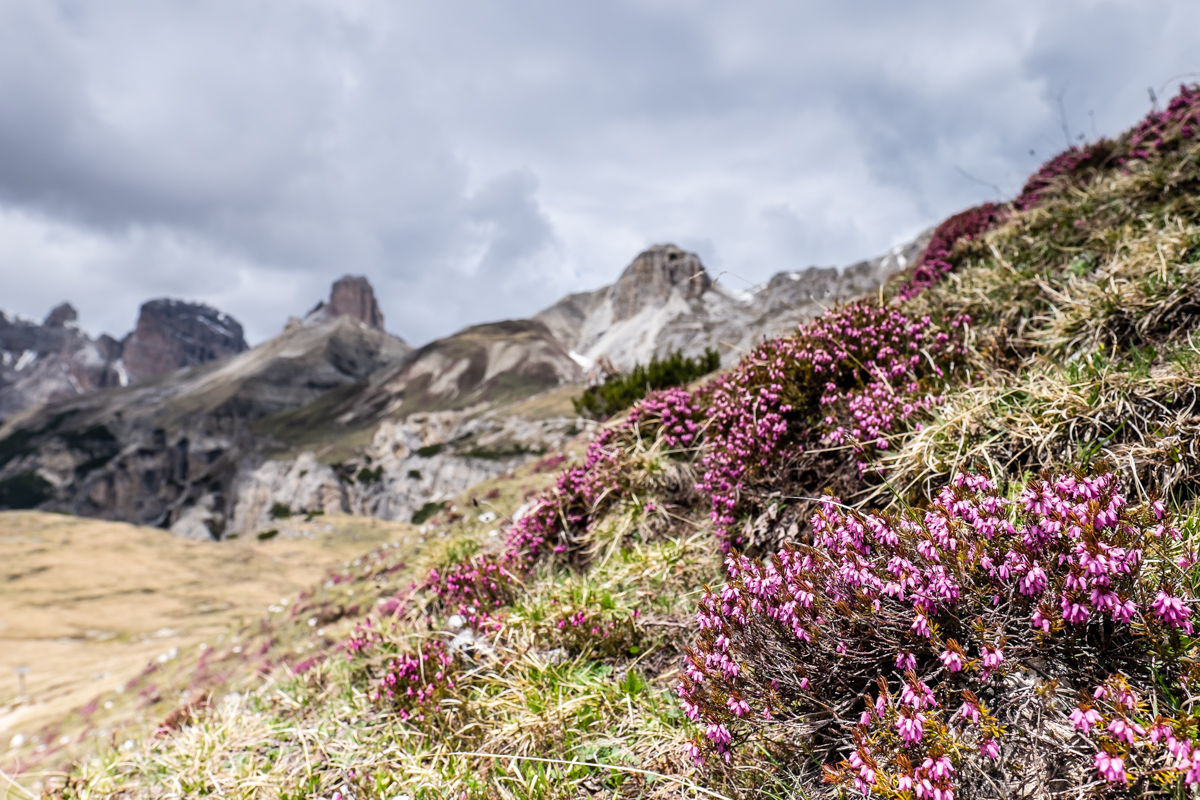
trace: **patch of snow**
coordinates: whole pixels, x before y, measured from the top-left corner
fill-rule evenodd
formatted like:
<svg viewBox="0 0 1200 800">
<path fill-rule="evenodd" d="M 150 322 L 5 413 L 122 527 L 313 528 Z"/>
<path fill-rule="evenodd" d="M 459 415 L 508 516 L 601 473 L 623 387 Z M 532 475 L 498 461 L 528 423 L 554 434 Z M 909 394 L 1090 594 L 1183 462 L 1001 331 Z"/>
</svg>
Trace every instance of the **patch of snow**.
<svg viewBox="0 0 1200 800">
<path fill-rule="evenodd" d="M 570 350 L 568 354 L 571 359 L 586 371 L 592 369 L 595 365 L 595 361 L 592 359 L 573 350 Z"/>
<path fill-rule="evenodd" d="M 17 361 L 15 368 L 16 371 L 20 371 L 31 364 L 37 359 L 37 355 L 36 351 L 29 350 L 25 350 Z"/>
</svg>

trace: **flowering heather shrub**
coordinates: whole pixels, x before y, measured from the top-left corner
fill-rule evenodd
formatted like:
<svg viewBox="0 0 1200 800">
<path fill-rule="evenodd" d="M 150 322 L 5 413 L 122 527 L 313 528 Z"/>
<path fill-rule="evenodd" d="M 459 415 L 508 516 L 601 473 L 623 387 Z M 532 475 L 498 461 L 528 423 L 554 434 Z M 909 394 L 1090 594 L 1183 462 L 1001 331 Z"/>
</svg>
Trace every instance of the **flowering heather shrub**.
<svg viewBox="0 0 1200 800">
<path fill-rule="evenodd" d="M 1073 146 L 1046 162 L 1027 181 L 1020 194 L 1012 203 L 1017 210 L 1026 210 L 1036 205 L 1046 191 L 1055 187 L 1063 176 L 1072 176 L 1089 167 L 1098 167 L 1111 156 L 1114 146 L 1112 141 L 1102 138 L 1096 142 L 1080 146 Z"/>
<path fill-rule="evenodd" d="M 370 700 L 392 706 L 403 720 L 421 723 L 430 715 L 440 710 L 442 700 L 453 693 L 456 687 L 455 679 L 460 664 L 445 644 L 436 640 L 428 640 L 418 644 L 415 652 L 399 654 L 390 658 L 376 682 L 376 687 L 370 694 Z"/>
<path fill-rule="evenodd" d="M 637 429 L 640 435 L 652 436 L 661 428 L 665 445 L 672 450 L 688 450 L 696 448 L 700 443 L 703 411 L 698 399 L 685 389 L 674 387 L 650 394 L 640 403 L 632 409 L 627 417 L 626 426 Z"/>
<path fill-rule="evenodd" d="M 755 483 L 772 481 L 781 472 L 781 462 L 815 444 L 844 445 L 858 456 L 859 474 L 875 452 L 889 447 L 889 437 L 906 429 L 912 416 L 937 404 L 941 385 L 964 353 L 965 320 L 954 320 L 946 331 L 935 328 L 930 318 L 912 319 L 896 309 L 860 302 L 837 309 L 801 327 L 794 336 L 764 342 L 729 372 L 705 389 L 709 420 L 701 466 L 705 473 L 697 487 L 712 499 L 712 517 L 720 535 L 732 545 L 738 515 L 752 511 L 756 505 L 746 497 Z"/>
<path fill-rule="evenodd" d="M 602 604 L 565 608 L 551 623 L 542 640 L 551 647 L 561 647 L 572 657 L 586 652 L 601 658 L 619 658 L 638 654 L 641 648 L 642 636 L 637 624 L 641 616 L 639 609 L 630 610 L 607 607 Z"/>
<path fill-rule="evenodd" d="M 1122 167 L 1133 161 L 1144 161 L 1194 138 L 1200 127 L 1200 86 L 1181 85 L 1179 92 L 1163 111 L 1152 111 L 1127 136 L 1115 141 L 1104 139 L 1081 146 L 1073 146 L 1045 163 L 1027 182 L 1021 193 L 1012 203 L 1017 210 L 1031 209 L 1047 194 L 1065 184 L 1079 184 L 1109 163 Z"/>
<path fill-rule="evenodd" d="M 911 276 L 899 291 L 898 296 L 903 301 L 915 296 L 925 289 L 941 280 L 943 276 L 953 269 L 952 253 L 957 243 L 975 238 L 1004 220 L 1008 215 L 1004 207 L 988 202 L 950 217 L 936 228 L 925 250 L 914 266 Z"/>
<path fill-rule="evenodd" d="M 674 422 L 685 408 L 695 415 L 695 406 L 677 399 L 668 402 L 665 411 L 656 405 L 646 412 L 638 411 L 618 429 L 603 429 L 589 445 L 583 464 L 561 473 L 553 485 L 534 500 L 532 507 L 509 527 L 502 553 L 481 553 L 443 571 L 432 570 L 424 586 L 435 594 L 445 611 L 462 615 L 474 627 L 488 624 L 496 610 L 509 604 L 516 586 L 543 558 L 550 557 L 570 563 L 584 559 L 588 532 L 593 521 L 606 506 L 624 497 L 626 492 L 618 460 L 636 424 L 666 417 Z"/>
<path fill-rule="evenodd" d="M 1152 112 L 1134 129 L 1129 138 L 1127 159 L 1145 159 L 1150 157 L 1154 151 L 1163 151 L 1178 145 L 1182 141 L 1194 139 L 1200 126 L 1200 85 L 1180 85 L 1180 91 L 1169 103 L 1166 109 L 1160 112 Z"/>
<path fill-rule="evenodd" d="M 1196 555 L 1166 518 L 1161 504 L 1130 508 L 1112 474 L 1071 473 L 1031 481 L 1015 500 L 1008 500 L 982 475 L 958 475 L 925 513 L 863 515 L 828 500 L 814 517 L 812 546 L 787 547 L 764 566 L 736 554 L 728 558 L 729 584 L 704 596 L 697 619 L 699 635 L 678 690 L 686 714 L 705 730 L 689 747 L 695 760 L 728 759 L 739 744 L 754 738 L 791 752 L 817 792 L 835 794 L 847 787 L 884 796 L 952 799 L 955 792 L 995 795 L 1004 783 L 1030 792 L 1054 778 L 1074 788 L 1098 779 L 1123 784 L 1198 777 L 1192 766 L 1200 751 L 1189 692 L 1200 678 L 1200 667 L 1191 659 L 1194 597 L 1189 579 Z M 827 789 L 817 789 L 819 764 Z"/>
</svg>

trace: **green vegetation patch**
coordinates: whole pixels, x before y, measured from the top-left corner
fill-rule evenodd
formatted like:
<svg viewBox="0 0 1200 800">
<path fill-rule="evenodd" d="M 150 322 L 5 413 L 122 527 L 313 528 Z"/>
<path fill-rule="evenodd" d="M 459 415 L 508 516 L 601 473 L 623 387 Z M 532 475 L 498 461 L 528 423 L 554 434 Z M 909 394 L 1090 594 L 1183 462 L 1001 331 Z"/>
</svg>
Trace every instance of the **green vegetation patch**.
<svg viewBox="0 0 1200 800">
<path fill-rule="evenodd" d="M 636 364 L 629 374 L 609 376 L 603 384 L 587 389 L 580 398 L 573 401 L 576 413 L 596 419 L 606 418 L 630 406 L 653 391 L 687 384 L 718 369 L 720 365 L 720 356 L 717 350 L 707 347 L 703 356 L 685 358 L 680 350 L 663 360 L 653 358 L 648 365 Z"/>
<path fill-rule="evenodd" d="M 436 502 L 427 502 L 413 514 L 412 520 L 412 524 L 417 525 L 421 525 L 443 509 L 447 504 L 446 500 Z"/>
</svg>

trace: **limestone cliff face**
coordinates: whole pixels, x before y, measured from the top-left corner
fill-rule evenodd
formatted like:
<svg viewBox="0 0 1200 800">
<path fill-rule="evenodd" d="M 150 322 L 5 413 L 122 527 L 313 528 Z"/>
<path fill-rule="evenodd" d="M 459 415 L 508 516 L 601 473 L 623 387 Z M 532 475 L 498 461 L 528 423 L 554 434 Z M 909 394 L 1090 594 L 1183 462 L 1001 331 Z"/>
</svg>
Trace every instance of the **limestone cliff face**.
<svg viewBox="0 0 1200 800">
<path fill-rule="evenodd" d="M 124 370 L 132 382 L 184 368 L 221 359 L 243 352 L 247 349 L 242 327 L 234 318 L 207 305 L 163 298 L 142 304 L 136 328 L 123 343 Z"/>
<path fill-rule="evenodd" d="M 672 295 L 677 295 L 686 302 L 698 298 L 711 288 L 713 283 L 697 255 L 683 250 L 673 245 L 654 245 L 637 256 L 611 288 L 612 322 L 619 322 L 631 318 L 647 307 L 664 304 Z"/>
<path fill-rule="evenodd" d="M 286 520 L 273 517 L 271 509 L 283 507 L 292 513 L 351 513 L 407 522 L 427 502 L 445 500 L 542 454 L 560 452 L 577 432 L 591 429 L 595 424 L 572 416 L 533 420 L 506 412 L 478 415 L 463 411 L 415 413 L 402 420 L 388 420 L 379 424 L 369 444 L 336 468 L 319 461 L 311 451 L 290 459 L 270 459 L 241 471 L 233 487 L 233 514 L 225 532 L 239 535 L 286 526 Z"/>
<path fill-rule="evenodd" d="M 697 256 L 670 245 L 657 245 L 638 255 L 613 285 L 592 292 L 570 295 L 536 316 L 587 370 L 604 356 L 622 371 L 681 350 L 687 356 L 700 355 L 708 346 L 718 349 L 725 364 L 735 361 L 761 340 L 784 334 L 805 320 L 816 316 L 829 306 L 876 290 L 890 277 L 918 257 L 928 241 L 926 235 L 877 258 L 840 269 L 815 267 L 800 271 L 779 273 L 764 284 L 745 292 L 731 290 L 711 280 Z"/>
<path fill-rule="evenodd" d="M 364 381 L 369 375 L 402 359 L 411 349 L 395 338 L 367 328 L 346 317 L 336 317 L 318 326 L 295 326 L 276 339 L 221 362 L 211 362 L 131 386 L 61 400 L 17 414 L 0 427 L 0 483 L 22 487 L 22 505 L 170 528 L 188 536 L 221 536 L 232 512 L 233 484 L 243 466 L 271 449 L 272 436 L 255 432 L 258 421 L 313 402 L 331 392 Z"/>
<path fill-rule="evenodd" d="M 0 422 L 35 405 L 76 397 L 234 355 L 247 349 L 240 324 L 230 316 L 204 305 L 164 299 L 143 304 L 136 329 L 123 342 L 105 334 L 93 340 L 79 328 L 77 311 L 68 303 L 60 304 L 49 313 L 41 325 L 0 313 Z"/>
<path fill-rule="evenodd" d="M 359 396 L 339 408 L 338 416 L 348 422 L 404 417 L 417 412 L 463 409 L 481 404 L 493 405 L 514 402 L 563 385 L 581 381 L 582 373 L 578 365 L 545 325 L 534 320 L 509 320 L 470 327 L 415 350 L 410 357 L 389 372 L 377 375 Z"/>
<path fill-rule="evenodd" d="M 350 318 L 369 328 L 380 331 L 385 331 L 384 317 L 377 302 L 373 288 L 366 277 L 346 275 L 332 285 L 329 303 L 320 301 L 305 318 L 305 324 L 315 324 L 331 318 L 341 316 Z"/>
<path fill-rule="evenodd" d="M 119 362 L 121 347 L 117 341 L 105 335 L 94 341 L 77 327 L 77 313 L 69 303 L 63 303 L 51 311 L 41 325 L 33 321 L 9 317 L 0 311 L 0 422 L 31 406 L 120 385 L 123 378 Z"/>
</svg>

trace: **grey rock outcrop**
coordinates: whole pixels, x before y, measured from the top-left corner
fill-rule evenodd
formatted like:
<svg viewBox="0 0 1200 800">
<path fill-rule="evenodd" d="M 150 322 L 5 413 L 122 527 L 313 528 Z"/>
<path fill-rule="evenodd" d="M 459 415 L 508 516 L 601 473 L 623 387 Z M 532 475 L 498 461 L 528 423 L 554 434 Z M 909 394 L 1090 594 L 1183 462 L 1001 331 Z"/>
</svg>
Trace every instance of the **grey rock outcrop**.
<svg viewBox="0 0 1200 800">
<path fill-rule="evenodd" d="M 73 398 L 233 355 L 246 349 L 241 326 L 230 316 L 204 305 L 164 299 L 143 304 L 136 329 L 121 342 L 106 334 L 93 340 L 78 327 L 78 313 L 70 303 L 59 304 L 46 317 L 42 324 L 0 313 L 0 422 L 33 406 Z"/>
<path fill-rule="evenodd" d="M 94 341 L 76 326 L 77 315 L 73 307 L 65 303 L 52 310 L 42 325 L 0 312 L 0 422 L 34 405 L 84 394 L 101 389 L 121 385 L 123 378 L 119 362 L 120 344 L 106 335 Z"/>
<path fill-rule="evenodd" d="M 207 305 L 165 298 L 148 301 L 142 305 L 135 329 L 124 341 L 122 357 L 125 371 L 132 382 L 239 354 L 247 349 L 242 327 L 234 318 Z"/>
<path fill-rule="evenodd" d="M 384 317 L 380 309 L 372 286 L 366 277 L 345 275 L 332 285 L 329 303 L 320 301 L 305 317 L 304 324 L 315 324 L 336 317 L 342 316 L 350 318 L 369 328 L 380 331 L 385 331 Z"/>
<path fill-rule="evenodd" d="M 224 361 L 201 365 L 138 385 L 61 400 L 20 413 L 0 426 L 0 482 L 19 481 L 39 487 L 40 497 L 25 493 L 29 506 L 170 528 L 182 536 L 221 535 L 229 521 L 233 482 L 244 462 L 271 450 L 274 430 L 257 427 L 267 418 L 304 406 L 335 390 L 363 382 L 371 374 L 402 359 L 412 349 L 394 337 L 367 328 L 346 317 L 337 317 L 317 326 L 295 326 L 276 339 Z"/>
<path fill-rule="evenodd" d="M 698 256 L 670 244 L 651 247 L 637 256 L 625 270 L 610 290 L 613 323 L 631 318 L 648 306 L 664 304 L 672 295 L 677 295 L 686 302 L 698 298 L 711 288 L 713 283 Z"/>
<path fill-rule="evenodd" d="M 638 255 L 615 284 L 592 292 L 573 294 L 535 315 L 586 370 L 605 357 L 623 371 L 676 351 L 695 357 L 711 346 L 721 353 L 723 363 L 732 363 L 762 340 L 785 334 L 805 320 L 816 316 L 832 305 L 875 291 L 891 276 L 917 259 L 929 239 L 926 234 L 877 258 L 840 269 L 813 267 L 802 271 L 778 273 L 767 282 L 748 291 L 733 291 L 711 280 L 697 256 L 670 245 L 657 245 Z"/>
<path fill-rule="evenodd" d="M 319 461 L 313 452 L 304 452 L 292 459 L 270 459 L 241 471 L 234 485 L 233 518 L 225 532 L 240 535 L 286 524 L 272 516 L 272 508 L 284 507 L 291 513 L 351 513 L 407 522 L 425 503 L 449 499 L 483 481 L 503 473 L 540 454 L 560 452 L 574 435 L 596 424 L 576 417 L 553 416 L 535 420 L 501 410 L 480 415 L 464 411 L 415 412 L 402 420 L 386 420 L 378 425 L 370 443 L 336 469 Z"/>
</svg>

